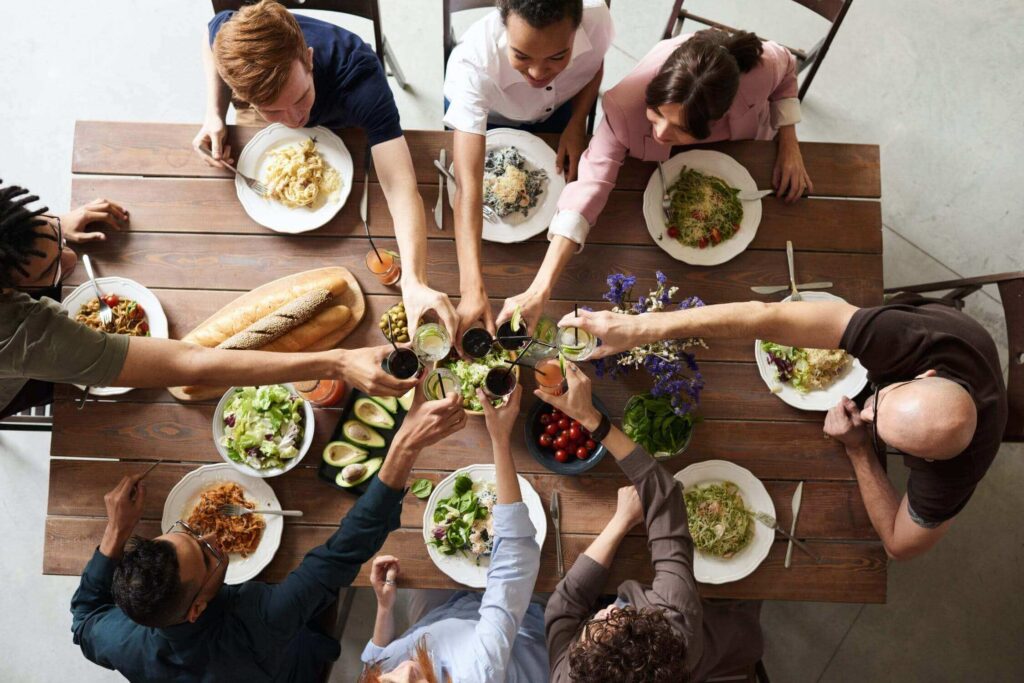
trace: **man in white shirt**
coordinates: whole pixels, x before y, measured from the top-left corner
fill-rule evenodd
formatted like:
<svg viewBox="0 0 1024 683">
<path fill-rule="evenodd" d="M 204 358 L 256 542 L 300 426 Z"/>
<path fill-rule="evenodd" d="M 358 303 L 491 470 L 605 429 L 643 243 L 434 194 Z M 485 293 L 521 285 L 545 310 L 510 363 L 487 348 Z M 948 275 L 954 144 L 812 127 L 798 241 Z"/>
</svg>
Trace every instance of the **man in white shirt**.
<svg viewBox="0 0 1024 683">
<path fill-rule="evenodd" d="M 473 25 L 453 51 L 448 63 L 444 91 L 447 106 L 444 123 L 455 130 L 454 163 L 458 186 L 454 210 L 461 297 L 459 306 L 460 334 L 480 321 L 494 334 L 495 326 L 479 264 L 482 228 L 482 189 L 486 133 L 488 127 L 511 127 L 536 132 L 561 133 L 557 154 L 557 169 L 573 181 L 578 162 L 586 146 L 586 119 L 596 100 L 603 72 L 603 59 L 615 35 L 611 17 L 604 0 L 496 0 L 496 10 Z"/>
</svg>

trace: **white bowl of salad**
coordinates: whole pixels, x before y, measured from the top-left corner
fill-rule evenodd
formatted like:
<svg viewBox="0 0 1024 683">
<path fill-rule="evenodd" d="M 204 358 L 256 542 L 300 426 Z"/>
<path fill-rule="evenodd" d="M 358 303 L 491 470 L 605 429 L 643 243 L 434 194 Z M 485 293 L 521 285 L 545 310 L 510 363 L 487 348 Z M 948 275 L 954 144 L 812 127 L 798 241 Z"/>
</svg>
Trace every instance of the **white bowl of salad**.
<svg viewBox="0 0 1024 683">
<path fill-rule="evenodd" d="M 311 404 L 299 397 L 291 384 L 233 387 L 220 400 L 214 414 L 212 428 L 215 445 L 222 458 L 243 473 L 262 478 L 279 476 L 295 467 L 310 449 L 314 434 L 314 414 Z"/>
</svg>

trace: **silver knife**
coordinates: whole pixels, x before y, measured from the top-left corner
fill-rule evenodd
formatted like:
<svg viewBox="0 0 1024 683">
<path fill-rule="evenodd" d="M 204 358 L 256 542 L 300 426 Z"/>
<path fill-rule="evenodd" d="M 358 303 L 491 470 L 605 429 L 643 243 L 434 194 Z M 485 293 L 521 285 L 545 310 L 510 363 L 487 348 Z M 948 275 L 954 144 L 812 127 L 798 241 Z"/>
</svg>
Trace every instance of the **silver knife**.
<svg viewBox="0 0 1024 683">
<path fill-rule="evenodd" d="M 773 189 L 769 189 L 767 190 L 760 190 L 745 192 L 739 192 L 738 197 L 742 201 L 756 201 L 768 195 L 774 194 L 775 190 Z"/>
<path fill-rule="evenodd" d="M 790 537 L 795 537 L 796 533 L 797 522 L 801 506 L 803 481 L 801 481 L 798 485 L 792 499 L 792 521 L 790 533 Z M 785 556 L 784 567 L 788 569 L 791 564 L 792 555 L 794 543 L 790 539 L 787 544 L 787 551 Z"/>
<path fill-rule="evenodd" d="M 556 565 L 559 578 L 564 577 L 564 570 L 560 531 L 560 518 L 559 495 L 558 491 L 553 491 L 549 508 L 555 530 L 556 550 Z"/>
<path fill-rule="evenodd" d="M 768 295 L 790 290 L 790 285 L 771 286 L 752 286 L 751 290 L 756 293 Z M 824 281 L 796 285 L 798 290 L 807 290 L 830 289 L 835 285 L 832 282 Z"/>
<path fill-rule="evenodd" d="M 437 199 L 434 209 L 434 218 L 438 229 L 443 231 L 443 197 L 445 193 L 445 183 L 446 179 L 445 174 L 439 172 L 439 187 Z M 439 154 L 439 161 L 442 166 L 447 167 L 446 156 L 446 150 L 442 147 Z"/>
<path fill-rule="evenodd" d="M 364 153 L 364 186 L 359 208 L 361 217 L 367 237 L 370 237 L 370 231 L 368 225 L 368 195 L 371 169 L 372 165 L 372 155 L 370 146 L 368 144 Z"/>
</svg>

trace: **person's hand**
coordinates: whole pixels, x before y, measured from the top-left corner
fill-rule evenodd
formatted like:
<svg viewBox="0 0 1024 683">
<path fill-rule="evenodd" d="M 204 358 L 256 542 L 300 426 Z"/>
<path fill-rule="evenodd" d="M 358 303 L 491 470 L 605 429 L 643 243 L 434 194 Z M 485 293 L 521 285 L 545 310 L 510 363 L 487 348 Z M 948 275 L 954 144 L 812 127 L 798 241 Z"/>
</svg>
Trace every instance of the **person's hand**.
<svg viewBox="0 0 1024 683">
<path fill-rule="evenodd" d="M 503 306 L 496 319 L 498 326 L 512 318 L 516 307 L 520 309 L 523 320 L 527 327 L 526 334 L 532 335 L 544 311 L 544 307 L 548 299 L 548 294 L 530 289 L 520 294 L 506 299 Z"/>
<path fill-rule="evenodd" d="M 427 401 L 422 391 L 416 391 L 414 401 L 393 441 L 393 448 L 397 442 L 398 447 L 418 451 L 432 445 L 463 428 L 466 424 L 467 418 L 461 393 L 453 390 L 443 399 Z"/>
<path fill-rule="evenodd" d="M 124 536 L 130 535 L 142 516 L 146 490 L 145 484 L 140 482 L 143 474 L 122 477 L 118 485 L 104 496 L 104 501 L 108 522 L 108 526 L 118 534 Z"/>
<path fill-rule="evenodd" d="M 586 119 L 584 118 L 580 123 L 571 122 L 567 125 L 560 137 L 556 157 L 556 172 L 565 175 L 567 182 L 571 182 L 577 178 L 579 160 L 587 147 L 586 140 Z"/>
<path fill-rule="evenodd" d="M 798 142 L 794 140 L 790 142 L 780 142 L 773 172 L 773 186 L 778 197 L 788 203 L 794 202 L 806 192 L 813 192 L 813 185 L 805 168 Z"/>
<path fill-rule="evenodd" d="M 506 444 L 510 443 L 511 434 L 519 413 L 522 392 L 521 385 L 517 387 L 501 407 L 495 408 L 490 400 L 481 389 L 477 388 L 477 395 L 482 405 L 487 429 L 493 443 L 498 444 Z"/>
<path fill-rule="evenodd" d="M 231 145 L 226 143 L 227 127 L 223 119 L 215 114 L 207 116 L 200 130 L 192 141 L 193 148 L 208 165 L 215 167 L 225 167 L 218 160 L 222 160 L 234 166 L 235 161 L 231 154 Z M 212 153 L 213 158 L 199 150 L 204 146 Z"/>
<path fill-rule="evenodd" d="M 467 330 L 478 326 L 481 322 L 491 335 L 495 334 L 496 328 L 488 296 L 483 286 L 462 292 L 457 311 L 459 322 L 457 333 L 453 341 L 457 349 L 461 354 L 461 337 Z"/>
<path fill-rule="evenodd" d="M 446 294 L 431 288 L 422 282 L 410 282 L 402 283 L 402 294 L 409 331 L 415 331 L 426 312 L 431 310 L 435 311 L 441 323 L 447 330 L 451 336 L 454 344 L 458 341 L 459 321 L 459 315 Z"/>
<path fill-rule="evenodd" d="M 381 346 L 339 350 L 335 352 L 338 357 L 333 378 L 342 380 L 370 395 L 377 396 L 401 396 L 418 384 L 419 375 L 406 379 L 399 379 L 389 374 L 380 365 L 394 349 L 390 344 Z"/>
<path fill-rule="evenodd" d="M 389 611 L 393 608 L 397 593 L 397 580 L 400 572 L 399 559 L 390 555 L 378 555 L 373 561 L 371 568 L 370 581 L 376 596 L 379 608 Z"/>
<path fill-rule="evenodd" d="M 834 438 L 845 446 L 848 452 L 866 453 L 871 451 L 870 435 L 867 427 L 860 416 L 860 412 L 855 402 L 844 395 L 837 405 L 828 411 L 824 424 L 823 430 L 826 437 Z"/>
<path fill-rule="evenodd" d="M 557 396 L 543 392 L 539 389 L 534 389 L 534 395 L 563 412 L 567 416 L 580 422 L 584 427 L 590 431 L 597 428 L 601 420 L 601 414 L 593 404 L 592 399 L 592 386 L 590 378 L 573 363 L 565 360 L 566 379 L 568 388 L 563 394 Z"/>
<path fill-rule="evenodd" d="M 100 197 L 88 203 L 60 216 L 61 227 L 66 241 L 73 244 L 106 240 L 106 235 L 102 232 L 83 232 L 86 227 L 95 223 L 102 223 L 118 231 L 129 224 L 129 214 L 127 210 L 115 202 Z"/>
<path fill-rule="evenodd" d="M 615 512 L 613 516 L 613 521 L 621 525 L 622 530 L 627 530 L 631 529 L 643 521 L 643 510 L 640 501 L 637 489 L 634 485 L 628 485 L 618 489 L 617 496 L 617 504 Z"/>
<path fill-rule="evenodd" d="M 585 331 L 598 338 L 601 342 L 590 358 L 597 359 L 614 355 L 645 343 L 638 335 L 638 331 L 646 316 L 655 315 L 651 313 L 636 315 L 630 315 L 608 311 L 591 311 L 581 310 L 578 314 L 568 313 L 558 323 L 558 327 L 576 327 Z"/>
</svg>

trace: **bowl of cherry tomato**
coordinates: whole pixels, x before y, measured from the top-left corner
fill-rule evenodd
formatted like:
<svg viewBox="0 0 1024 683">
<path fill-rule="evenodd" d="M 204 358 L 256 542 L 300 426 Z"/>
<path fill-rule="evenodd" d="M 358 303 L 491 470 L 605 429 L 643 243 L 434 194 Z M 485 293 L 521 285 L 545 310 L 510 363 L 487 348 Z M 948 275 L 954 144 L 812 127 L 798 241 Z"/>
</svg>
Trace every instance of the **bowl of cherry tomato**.
<svg viewBox="0 0 1024 683">
<path fill-rule="evenodd" d="M 548 469 L 558 474 L 577 475 L 585 472 L 596 466 L 607 452 L 606 448 L 592 439 L 589 431 L 578 422 L 547 403 L 538 400 L 528 412 L 525 424 L 525 437 L 527 448 L 533 457 Z M 605 406 L 594 396 L 593 403 L 601 412 L 606 414 Z"/>
</svg>

